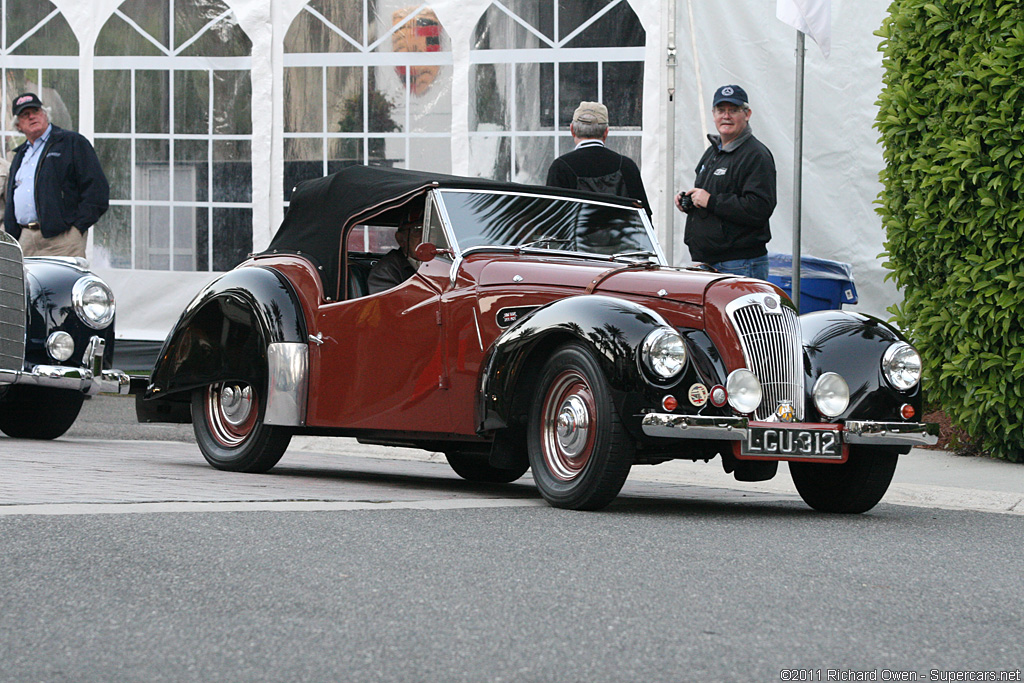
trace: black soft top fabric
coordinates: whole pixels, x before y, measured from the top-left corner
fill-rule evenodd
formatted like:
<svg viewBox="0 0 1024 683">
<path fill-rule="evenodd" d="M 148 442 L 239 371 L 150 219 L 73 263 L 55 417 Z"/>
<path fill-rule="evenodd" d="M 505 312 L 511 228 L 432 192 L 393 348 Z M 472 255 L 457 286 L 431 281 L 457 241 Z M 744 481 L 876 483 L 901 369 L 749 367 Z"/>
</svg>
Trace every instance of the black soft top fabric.
<svg viewBox="0 0 1024 683">
<path fill-rule="evenodd" d="M 376 216 L 374 223 L 380 225 L 397 224 L 401 211 L 386 216 L 388 210 L 403 205 L 412 198 L 432 188 L 455 188 L 518 192 L 574 197 L 636 207 L 635 201 L 610 195 L 603 195 L 542 186 L 534 186 L 419 171 L 370 166 L 351 166 L 329 176 L 303 181 L 294 189 L 288 210 L 281 225 L 264 254 L 300 252 L 309 257 L 320 267 L 322 283 L 328 296 L 337 297 L 342 237 L 348 227 Z"/>
</svg>

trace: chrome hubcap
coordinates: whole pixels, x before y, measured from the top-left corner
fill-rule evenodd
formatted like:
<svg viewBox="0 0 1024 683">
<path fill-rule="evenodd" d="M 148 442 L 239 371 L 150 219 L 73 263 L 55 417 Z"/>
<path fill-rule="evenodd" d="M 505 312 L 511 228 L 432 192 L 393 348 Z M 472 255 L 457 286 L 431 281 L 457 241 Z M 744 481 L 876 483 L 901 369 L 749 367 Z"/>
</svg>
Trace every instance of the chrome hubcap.
<svg viewBox="0 0 1024 683">
<path fill-rule="evenodd" d="M 572 481 L 581 475 L 591 457 L 595 435 L 594 428 L 594 399 L 585 378 L 578 371 L 570 370 L 559 375 L 550 386 L 545 396 L 542 429 L 542 446 L 545 465 L 550 474 L 561 481 Z"/>
<path fill-rule="evenodd" d="M 250 386 L 245 384 L 218 384 L 209 386 L 206 392 L 206 413 L 211 435 L 222 447 L 233 448 L 243 444 L 250 435 L 256 424 L 258 405 L 257 397 Z"/>
<path fill-rule="evenodd" d="M 252 392 L 250 387 L 225 386 L 220 393 L 220 407 L 226 422 L 234 426 L 240 425 L 245 422 L 252 410 Z"/>
<path fill-rule="evenodd" d="M 569 457 L 577 457 L 586 446 L 589 433 L 589 418 L 586 405 L 580 397 L 575 395 L 570 397 L 563 403 L 558 415 L 556 431 L 560 449 Z"/>
</svg>

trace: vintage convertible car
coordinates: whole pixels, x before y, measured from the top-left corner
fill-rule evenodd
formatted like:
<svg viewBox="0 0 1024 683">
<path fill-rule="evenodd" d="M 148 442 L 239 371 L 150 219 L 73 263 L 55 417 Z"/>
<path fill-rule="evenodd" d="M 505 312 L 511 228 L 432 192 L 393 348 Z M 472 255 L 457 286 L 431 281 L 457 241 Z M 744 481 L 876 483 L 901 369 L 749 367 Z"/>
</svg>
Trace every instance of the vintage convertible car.
<svg viewBox="0 0 1024 683">
<path fill-rule="evenodd" d="M 666 265 L 643 207 L 615 197 L 384 168 L 354 167 L 297 186 L 286 217 L 268 249 L 210 283 L 191 302 L 167 338 L 137 409 L 142 421 L 192 421 L 200 449 L 211 466 L 229 471 L 265 472 L 278 462 L 294 434 L 355 436 L 359 441 L 443 451 L 455 472 L 468 480 L 509 483 L 531 469 L 537 488 L 553 506 L 596 510 L 614 500 L 633 465 L 721 456 L 724 469 L 743 481 L 770 479 L 785 459 L 801 497 L 819 511 L 858 512 L 872 508 L 886 492 L 900 453 L 935 440 L 935 425 L 921 424 L 920 356 L 890 325 L 865 315 L 832 310 L 799 317 L 784 294 L 768 282 Z M 386 249 L 382 241 L 410 216 L 417 218 L 416 274 L 389 290 L 368 294 L 366 274 Z"/>
<path fill-rule="evenodd" d="M 75 422 L 86 396 L 102 392 L 128 394 L 130 385 L 129 375 L 110 368 L 114 347 L 115 302 L 110 288 L 87 268 L 84 260 L 60 257 L 23 257 L 19 243 L 0 229 L 0 431 L 15 438 L 53 439 L 65 433 Z"/>
</svg>

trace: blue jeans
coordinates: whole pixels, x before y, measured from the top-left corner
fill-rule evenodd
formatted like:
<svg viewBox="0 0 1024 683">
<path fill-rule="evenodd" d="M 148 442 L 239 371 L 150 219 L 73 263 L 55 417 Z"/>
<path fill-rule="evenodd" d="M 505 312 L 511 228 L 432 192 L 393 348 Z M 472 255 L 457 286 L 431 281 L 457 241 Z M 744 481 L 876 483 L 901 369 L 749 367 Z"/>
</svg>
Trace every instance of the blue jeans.
<svg viewBox="0 0 1024 683">
<path fill-rule="evenodd" d="M 766 255 L 751 259 L 741 259 L 731 260 L 707 264 L 721 272 L 767 280 L 769 268 L 769 257 Z"/>
</svg>

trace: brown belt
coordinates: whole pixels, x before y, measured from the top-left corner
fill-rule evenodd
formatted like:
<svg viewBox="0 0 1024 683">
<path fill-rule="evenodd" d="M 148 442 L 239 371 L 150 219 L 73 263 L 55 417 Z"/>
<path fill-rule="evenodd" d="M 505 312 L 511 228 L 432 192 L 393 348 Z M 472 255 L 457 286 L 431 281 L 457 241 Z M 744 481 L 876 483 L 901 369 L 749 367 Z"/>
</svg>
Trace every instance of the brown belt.
<svg viewBox="0 0 1024 683">
<path fill-rule="evenodd" d="M 23 229 L 32 230 L 40 230 L 40 222 L 32 222 L 27 224 L 19 224 L 19 228 Z"/>
</svg>

